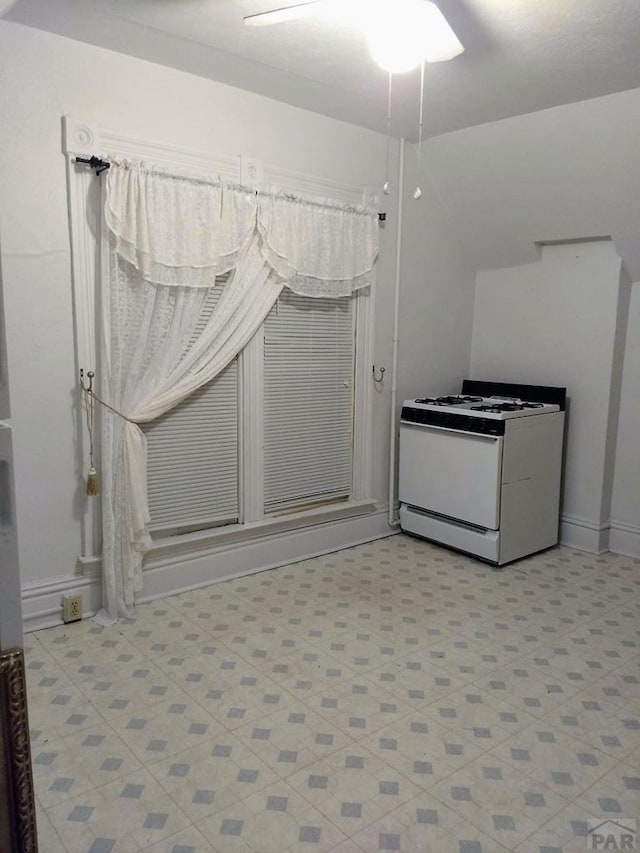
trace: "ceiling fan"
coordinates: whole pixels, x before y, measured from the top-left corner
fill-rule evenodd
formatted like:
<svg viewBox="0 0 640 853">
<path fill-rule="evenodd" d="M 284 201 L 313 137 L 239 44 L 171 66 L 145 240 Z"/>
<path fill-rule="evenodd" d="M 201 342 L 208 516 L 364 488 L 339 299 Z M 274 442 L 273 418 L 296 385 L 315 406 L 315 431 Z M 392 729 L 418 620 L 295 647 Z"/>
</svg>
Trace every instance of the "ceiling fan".
<svg viewBox="0 0 640 853">
<path fill-rule="evenodd" d="M 374 59 L 381 67 L 392 73 L 399 73 L 411 70 L 424 62 L 437 62 L 449 60 L 463 52 L 464 48 L 437 6 L 430 0 L 311 0 L 311 1 L 274 9 L 246 16 L 244 22 L 246 26 L 259 27 L 275 25 L 304 19 L 315 18 L 362 30 L 368 38 L 369 48 Z"/>
</svg>

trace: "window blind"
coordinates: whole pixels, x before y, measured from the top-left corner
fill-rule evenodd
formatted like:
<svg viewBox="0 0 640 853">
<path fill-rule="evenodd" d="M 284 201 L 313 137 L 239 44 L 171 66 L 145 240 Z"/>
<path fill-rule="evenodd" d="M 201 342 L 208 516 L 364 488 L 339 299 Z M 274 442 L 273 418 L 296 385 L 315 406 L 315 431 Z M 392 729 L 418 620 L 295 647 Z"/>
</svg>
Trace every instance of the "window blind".
<svg viewBox="0 0 640 853">
<path fill-rule="evenodd" d="M 311 504 L 348 498 L 351 492 L 352 473 L 354 367 L 354 298 L 326 299 L 302 297 L 285 288 L 264 323 L 264 470 L 265 514 L 296 509 Z"/>
<path fill-rule="evenodd" d="M 237 522 L 239 517 L 238 476 L 238 364 L 235 358 L 220 374 L 162 417 L 144 426 L 147 439 L 148 492 L 152 531 L 180 532 Z M 224 288 L 225 280 L 221 280 L 208 293 L 194 339 L 211 315 Z"/>
</svg>

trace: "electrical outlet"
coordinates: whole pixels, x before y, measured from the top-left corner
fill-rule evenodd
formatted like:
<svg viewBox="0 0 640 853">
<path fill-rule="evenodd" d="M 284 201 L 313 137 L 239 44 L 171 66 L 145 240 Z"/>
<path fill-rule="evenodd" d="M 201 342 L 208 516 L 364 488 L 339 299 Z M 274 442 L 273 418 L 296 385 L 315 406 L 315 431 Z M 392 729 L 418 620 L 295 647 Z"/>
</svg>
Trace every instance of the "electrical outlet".
<svg viewBox="0 0 640 853">
<path fill-rule="evenodd" d="M 82 598 L 79 594 L 75 596 L 63 596 L 63 621 L 66 623 L 81 620 L 82 618 Z"/>
</svg>

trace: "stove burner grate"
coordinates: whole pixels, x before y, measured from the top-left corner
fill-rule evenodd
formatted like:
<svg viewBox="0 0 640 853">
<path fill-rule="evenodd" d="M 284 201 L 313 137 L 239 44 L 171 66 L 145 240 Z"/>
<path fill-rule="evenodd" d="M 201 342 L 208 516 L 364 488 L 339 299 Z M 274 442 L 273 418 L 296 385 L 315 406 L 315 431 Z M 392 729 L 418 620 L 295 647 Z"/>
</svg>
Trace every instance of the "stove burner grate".
<svg viewBox="0 0 640 853">
<path fill-rule="evenodd" d="M 522 411 L 531 408 L 539 408 L 544 405 L 541 403 L 531 403 L 527 402 L 517 403 L 502 402 L 502 403 L 487 404 L 479 406 L 472 406 L 471 411 L 494 412 L 507 412 Z"/>
<path fill-rule="evenodd" d="M 474 402 L 481 402 L 483 398 L 461 395 L 452 395 L 450 396 L 446 396 L 431 398 L 424 398 L 415 400 L 418 403 L 442 406 L 452 406 Z"/>
</svg>

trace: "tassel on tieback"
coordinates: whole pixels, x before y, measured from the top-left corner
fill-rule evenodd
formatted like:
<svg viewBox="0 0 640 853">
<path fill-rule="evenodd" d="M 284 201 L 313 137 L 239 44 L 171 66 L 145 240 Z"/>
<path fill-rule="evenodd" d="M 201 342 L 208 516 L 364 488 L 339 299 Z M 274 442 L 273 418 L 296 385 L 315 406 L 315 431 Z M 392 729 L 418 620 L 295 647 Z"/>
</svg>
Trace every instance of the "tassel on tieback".
<svg viewBox="0 0 640 853">
<path fill-rule="evenodd" d="M 86 495 L 90 497 L 98 496 L 100 494 L 99 487 L 98 477 L 96 469 L 91 465 L 88 472 L 86 486 Z"/>
<path fill-rule="evenodd" d="M 97 471 L 94 465 L 94 410 L 95 396 L 93 390 L 93 381 L 95 373 L 89 370 L 87 374 L 88 382 L 87 386 L 83 383 L 81 370 L 81 385 L 84 397 L 87 429 L 89 438 L 89 467 L 86 484 L 86 496 L 93 497 L 100 495 L 99 487 L 99 483 Z"/>
</svg>

